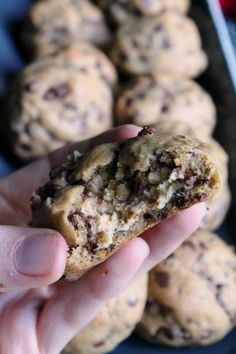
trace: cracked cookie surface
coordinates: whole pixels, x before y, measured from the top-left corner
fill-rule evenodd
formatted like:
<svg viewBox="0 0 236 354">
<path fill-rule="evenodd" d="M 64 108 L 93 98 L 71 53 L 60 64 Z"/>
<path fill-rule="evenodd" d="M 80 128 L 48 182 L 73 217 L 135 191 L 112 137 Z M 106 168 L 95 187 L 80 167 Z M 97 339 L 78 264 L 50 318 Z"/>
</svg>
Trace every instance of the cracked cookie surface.
<svg viewBox="0 0 236 354">
<path fill-rule="evenodd" d="M 26 27 L 24 35 L 24 40 L 32 55 L 37 56 L 50 54 L 70 44 L 77 43 L 84 41 L 92 43 L 96 45 L 103 45 L 109 41 L 110 35 L 102 11 L 90 2 L 86 0 L 42 0 L 35 3 L 29 12 L 28 21 L 28 27 Z"/>
<path fill-rule="evenodd" d="M 209 136 L 212 132 L 216 123 L 216 110 L 213 102 L 211 98 L 198 84 L 191 80 L 160 75 L 156 79 L 150 76 L 144 76 L 133 80 L 125 86 L 118 96 L 115 106 L 116 116 L 116 123 L 119 125 L 129 123 L 136 124 L 142 126 L 156 124 L 161 121 L 171 124 L 176 121 L 182 122 L 199 132 L 203 136 Z"/>
<path fill-rule="evenodd" d="M 141 0 L 119 0 L 115 1 L 107 0 L 97 0 L 97 2 L 103 11 L 107 14 L 107 18 L 111 21 L 118 25 L 126 22 L 133 18 L 138 18 L 142 16 L 156 16 L 160 14 L 165 11 L 174 11 L 182 14 L 186 13 L 189 7 L 189 0 L 153 0 L 149 1 Z"/>
<path fill-rule="evenodd" d="M 74 280 L 90 268 L 103 261 L 107 258 L 132 238 L 182 209 L 209 198 L 215 194 L 220 184 L 220 175 L 215 163 L 209 156 L 209 149 L 197 140 L 192 140 L 183 136 L 169 137 L 156 136 L 150 128 L 144 128 L 137 137 L 120 142 L 99 145 L 83 156 L 78 152 L 74 152 L 62 166 L 52 170 L 51 179 L 47 184 L 37 190 L 32 199 L 33 225 L 37 227 L 51 227 L 62 233 L 68 244 L 69 249 L 65 277 Z"/>
<path fill-rule="evenodd" d="M 117 296 L 112 299 L 104 306 L 91 323 L 90 323 L 76 335 L 64 350 L 62 354 L 103 354 L 112 351 L 117 345 L 128 337 L 142 317 L 147 297 L 147 276 L 145 275 L 134 282 Z"/>
<path fill-rule="evenodd" d="M 165 134 L 170 135 L 180 134 L 192 137 L 198 138 L 208 145 L 210 149 L 209 152 L 212 157 L 216 163 L 221 173 L 222 181 L 221 185 L 219 189 L 215 195 L 206 202 L 207 209 L 205 215 L 199 227 L 210 230 L 215 230 L 221 225 L 225 218 L 229 209 L 231 202 L 231 194 L 228 182 L 228 165 L 229 159 L 228 155 L 222 146 L 215 140 L 213 138 L 204 136 L 203 127 L 198 129 L 194 129 L 188 125 L 183 122 L 179 121 L 174 121 L 162 120 L 155 125 L 157 133 L 161 135 Z"/>
<path fill-rule="evenodd" d="M 52 56 L 42 58 L 25 68 L 20 74 L 12 87 L 9 97 L 7 124 L 11 141 L 11 147 L 16 155 L 25 160 L 40 157 L 68 142 L 79 141 L 92 137 L 112 127 L 112 111 L 113 99 L 112 88 L 116 81 L 116 73 L 112 64 L 106 56 L 99 50 L 88 44 L 83 43 L 77 46 L 70 47 Z"/>
<path fill-rule="evenodd" d="M 183 77 L 195 77 L 205 70 L 207 63 L 207 58 L 201 47 L 201 39 L 197 27 L 191 19 L 172 12 L 167 12 L 159 16 L 152 18 L 133 19 L 121 26 L 116 33 L 114 44 L 110 54 L 111 57 L 121 71 L 130 75 L 151 74 L 158 77 L 161 74 L 165 74 Z"/>
<path fill-rule="evenodd" d="M 173 346 L 206 345 L 220 340 L 235 325 L 236 317 L 236 278 L 235 274 L 236 268 L 236 257 L 233 248 L 229 246 L 216 235 L 204 230 L 199 230 L 187 240 L 169 257 L 158 265 L 150 272 L 148 298 L 145 312 L 138 329 L 141 336 L 154 343 L 161 343 Z"/>
</svg>

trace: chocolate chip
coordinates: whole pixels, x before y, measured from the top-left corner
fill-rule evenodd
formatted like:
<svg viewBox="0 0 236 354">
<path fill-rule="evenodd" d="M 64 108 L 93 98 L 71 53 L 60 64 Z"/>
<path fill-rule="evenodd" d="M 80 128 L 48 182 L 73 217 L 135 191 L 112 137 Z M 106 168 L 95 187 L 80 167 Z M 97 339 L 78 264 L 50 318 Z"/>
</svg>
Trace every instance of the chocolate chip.
<svg viewBox="0 0 236 354">
<path fill-rule="evenodd" d="M 162 209 L 163 210 L 156 210 L 158 211 L 153 210 L 149 212 L 144 214 L 143 217 L 143 218 L 147 220 L 149 219 L 153 219 L 158 222 L 159 221 L 160 221 L 166 218 L 166 211 Z"/>
<path fill-rule="evenodd" d="M 156 131 L 153 127 L 145 126 L 144 126 L 142 130 L 138 133 L 138 136 L 153 135 L 157 134 L 156 133 Z"/>
<path fill-rule="evenodd" d="M 71 91 L 70 87 L 66 84 L 63 84 L 56 87 L 53 87 L 51 88 L 44 94 L 43 99 L 50 101 L 56 99 L 58 99 L 65 98 Z"/>
<path fill-rule="evenodd" d="M 79 222 L 76 216 L 78 215 L 79 216 L 82 218 L 83 216 L 80 211 L 77 211 L 73 213 L 68 216 L 68 221 L 73 225 L 74 229 L 78 230 L 79 228 Z"/>
<path fill-rule="evenodd" d="M 123 63 L 121 62 L 126 62 L 128 59 L 127 55 L 125 53 L 121 52 L 119 56 L 120 62 Z"/>
<path fill-rule="evenodd" d="M 87 73 L 87 69 L 82 67 L 78 69 L 80 70 L 79 71 L 83 73 Z"/>
<path fill-rule="evenodd" d="M 180 209 L 184 207 L 185 205 L 185 200 L 186 200 L 184 195 L 180 194 L 177 194 L 175 197 L 174 202 L 177 208 L 181 208 Z"/>
<path fill-rule="evenodd" d="M 133 47 L 138 48 L 139 46 L 139 44 L 136 39 L 133 39 L 132 42 Z"/>
<path fill-rule="evenodd" d="M 161 109 L 162 114 L 163 113 L 167 113 L 169 110 L 169 106 L 166 104 L 164 104 Z"/>
<path fill-rule="evenodd" d="M 25 83 L 24 90 L 28 92 L 33 93 L 37 91 L 37 82 L 34 81 L 26 84 Z"/>
<path fill-rule="evenodd" d="M 211 337 L 213 333 L 212 330 L 208 329 L 209 330 L 204 330 L 206 331 L 202 334 L 201 338 L 204 339 Z"/>
<path fill-rule="evenodd" d="M 73 252 L 74 248 L 74 246 L 70 245 L 69 244 L 67 251 L 68 255 L 70 255 L 71 256 Z"/>
<path fill-rule="evenodd" d="M 95 347 L 99 347 L 105 344 L 105 341 L 99 341 L 101 342 L 94 343 L 93 346 Z"/>
<path fill-rule="evenodd" d="M 161 315 L 165 317 L 173 313 L 173 309 L 167 306 L 163 305 L 159 305 L 159 311 Z"/>
<path fill-rule="evenodd" d="M 53 100 L 57 98 L 57 95 L 55 89 L 50 89 L 47 91 L 46 92 L 43 97 L 43 99 L 49 101 Z"/>
<path fill-rule="evenodd" d="M 126 100 L 126 107 L 130 107 L 136 100 L 136 96 L 134 97 L 128 97 Z"/>
<path fill-rule="evenodd" d="M 164 39 L 163 43 L 163 47 L 166 49 L 170 49 L 172 46 L 172 44 L 170 40 L 168 39 Z"/>
<path fill-rule="evenodd" d="M 70 110 L 74 111 L 78 110 L 77 109 L 76 105 L 72 104 L 74 103 L 66 102 L 64 106 L 66 106 L 64 107 Z"/>
<path fill-rule="evenodd" d="M 144 54 L 141 54 L 139 57 L 139 59 L 143 62 L 147 62 L 148 60 L 148 56 Z"/>
<path fill-rule="evenodd" d="M 88 237 L 92 236 L 91 235 L 91 225 L 88 218 L 80 209 L 77 209 L 77 210 L 68 216 L 68 221 L 72 224 L 75 229 L 75 230 L 79 230 L 79 226 L 84 226 L 87 232 Z M 96 249 L 96 245 L 92 244 L 90 244 L 88 245 L 90 252 L 92 252 Z"/>
<path fill-rule="evenodd" d="M 50 179 L 53 179 L 60 176 L 62 173 L 63 172 L 65 171 L 65 167 L 61 166 L 56 166 L 54 167 L 53 167 L 49 174 Z"/>
<path fill-rule="evenodd" d="M 103 81 L 108 87 L 111 87 L 111 84 L 107 76 L 105 75 L 107 74 L 102 73 L 101 72 L 100 77 Z"/>
<path fill-rule="evenodd" d="M 199 243 L 199 247 L 205 250 L 207 249 L 207 248 L 206 244 L 202 241 Z"/>
<path fill-rule="evenodd" d="M 66 84 L 62 84 L 64 85 L 61 85 L 56 88 L 57 94 L 57 95 L 59 98 L 63 98 L 67 96 L 71 91 L 70 87 Z"/>
<path fill-rule="evenodd" d="M 61 186 L 58 185 L 51 182 L 48 182 L 47 184 L 42 187 L 41 187 L 37 190 L 37 194 L 39 195 L 42 200 L 46 200 L 49 196 L 49 198 L 54 198 L 56 193 L 61 189 Z"/>
<path fill-rule="evenodd" d="M 32 150 L 32 146 L 30 144 L 24 143 L 22 145 L 21 143 L 21 148 L 27 151 L 31 151 Z"/>
<path fill-rule="evenodd" d="M 163 30 L 163 25 L 161 24 L 159 24 L 155 26 L 154 29 L 155 32 L 158 32 Z"/>
<path fill-rule="evenodd" d="M 184 241 L 186 242 L 183 242 L 182 246 L 191 248 L 193 250 L 197 249 L 196 248 L 193 242 L 189 241 Z"/>
<path fill-rule="evenodd" d="M 226 285 L 222 284 L 217 284 L 216 286 L 217 290 L 220 290 Z"/>
<path fill-rule="evenodd" d="M 164 288 L 169 286 L 169 282 L 170 278 L 169 274 L 166 272 L 157 272 L 155 275 L 155 279 L 157 284 L 158 284 L 159 287 Z"/>
<path fill-rule="evenodd" d="M 149 213 L 145 213 L 143 216 L 143 218 L 146 220 L 151 219 L 154 217 Z"/>
<path fill-rule="evenodd" d="M 90 183 L 87 181 L 82 181 L 81 183 L 84 187 L 84 194 L 88 194 L 88 193 L 90 190 Z"/>
<path fill-rule="evenodd" d="M 57 27 L 55 30 L 55 31 L 60 33 L 61 34 L 67 34 L 68 32 L 68 28 L 64 27 Z"/>
<path fill-rule="evenodd" d="M 164 337 L 170 340 L 173 340 L 174 338 L 174 336 L 172 332 L 169 328 L 165 327 L 160 327 L 157 331 L 155 336 L 158 338 L 160 337 Z"/>
</svg>

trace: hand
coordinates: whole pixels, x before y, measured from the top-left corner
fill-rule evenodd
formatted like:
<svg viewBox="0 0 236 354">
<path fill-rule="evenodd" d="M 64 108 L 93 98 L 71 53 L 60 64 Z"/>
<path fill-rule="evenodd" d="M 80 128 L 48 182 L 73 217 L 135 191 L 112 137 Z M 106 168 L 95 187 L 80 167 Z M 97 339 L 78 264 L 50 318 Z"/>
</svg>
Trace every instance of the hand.
<svg viewBox="0 0 236 354">
<path fill-rule="evenodd" d="M 2 293 L 0 295 L 0 353 L 9 354 L 58 354 L 72 337 L 92 319 L 107 300 L 116 295 L 131 282 L 133 278 L 147 271 L 170 254 L 187 237 L 196 230 L 205 212 L 205 206 L 200 204 L 180 213 L 146 232 L 141 236 L 132 240 L 118 252 L 74 283 L 68 283 L 61 281 L 55 282 L 62 276 L 65 267 L 67 247 L 64 238 L 55 231 L 46 229 L 35 229 L 27 227 L 31 217 L 29 202 L 33 190 L 47 181 L 50 169 L 63 161 L 68 153 L 76 148 L 84 152 L 98 143 L 109 142 L 135 136 L 140 129 L 132 125 L 114 129 L 88 141 L 77 144 L 71 144 L 34 163 L 27 166 L 1 181 L 0 186 L 0 228 L 0 285 Z"/>
</svg>

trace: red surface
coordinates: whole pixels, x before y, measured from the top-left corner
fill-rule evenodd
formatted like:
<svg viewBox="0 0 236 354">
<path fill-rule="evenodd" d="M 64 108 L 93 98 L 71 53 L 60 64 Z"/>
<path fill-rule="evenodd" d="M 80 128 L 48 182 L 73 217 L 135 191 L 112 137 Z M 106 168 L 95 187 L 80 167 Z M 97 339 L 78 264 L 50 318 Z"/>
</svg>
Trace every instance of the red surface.
<svg viewBox="0 0 236 354">
<path fill-rule="evenodd" d="M 236 0 L 220 0 L 221 5 L 225 14 L 229 15 L 236 18 Z"/>
</svg>

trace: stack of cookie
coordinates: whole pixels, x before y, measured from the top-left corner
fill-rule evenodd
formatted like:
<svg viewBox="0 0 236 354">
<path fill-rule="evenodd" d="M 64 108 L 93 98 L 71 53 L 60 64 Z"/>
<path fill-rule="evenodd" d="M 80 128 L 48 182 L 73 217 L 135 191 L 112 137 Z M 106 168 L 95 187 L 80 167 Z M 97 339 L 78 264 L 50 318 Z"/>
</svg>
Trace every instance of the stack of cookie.
<svg viewBox="0 0 236 354">
<path fill-rule="evenodd" d="M 111 56 L 121 72 L 130 77 L 119 91 L 115 104 L 115 120 L 117 125 L 132 123 L 143 126 L 148 125 L 155 125 L 158 134 L 181 135 L 193 136 L 211 145 L 216 154 L 223 177 L 223 183 L 221 189 L 212 201 L 207 202 L 208 211 L 202 225 L 205 229 L 214 230 L 220 226 L 227 212 L 231 200 L 227 179 L 228 175 L 227 171 L 228 159 L 227 155 L 223 148 L 211 137 L 216 123 L 216 108 L 209 94 L 198 84 L 192 80 L 204 71 L 207 65 L 207 58 L 201 47 L 201 40 L 198 30 L 192 20 L 185 15 L 189 5 L 187 1 L 154 1 L 146 2 L 141 1 L 119 1 L 114 3 L 109 1 L 101 1 L 103 7 L 108 11 L 118 27 L 116 34 L 116 44 L 111 51 Z"/>
<path fill-rule="evenodd" d="M 170 256 L 158 265 L 150 272 L 149 281 L 148 299 L 143 317 L 138 326 L 138 333 L 152 343 L 160 343 L 177 347 L 185 346 L 208 345 L 222 339 L 236 324 L 236 303 L 235 299 L 236 285 L 235 273 L 236 265 L 236 257 L 233 249 L 220 240 L 217 235 L 205 230 L 198 230 Z"/>
<path fill-rule="evenodd" d="M 68 142 L 78 141 L 90 138 L 112 127 L 113 123 L 113 94 L 117 81 L 116 69 L 112 63 L 102 51 L 93 45 L 103 46 L 109 41 L 110 33 L 101 10 L 87 0 L 42 0 L 35 3 L 30 10 L 23 35 L 26 51 L 34 61 L 30 64 L 20 73 L 10 89 L 7 112 L 7 119 L 6 123 L 10 145 L 13 151 L 21 160 L 26 161 L 34 159 L 44 155 Z"/>
</svg>

